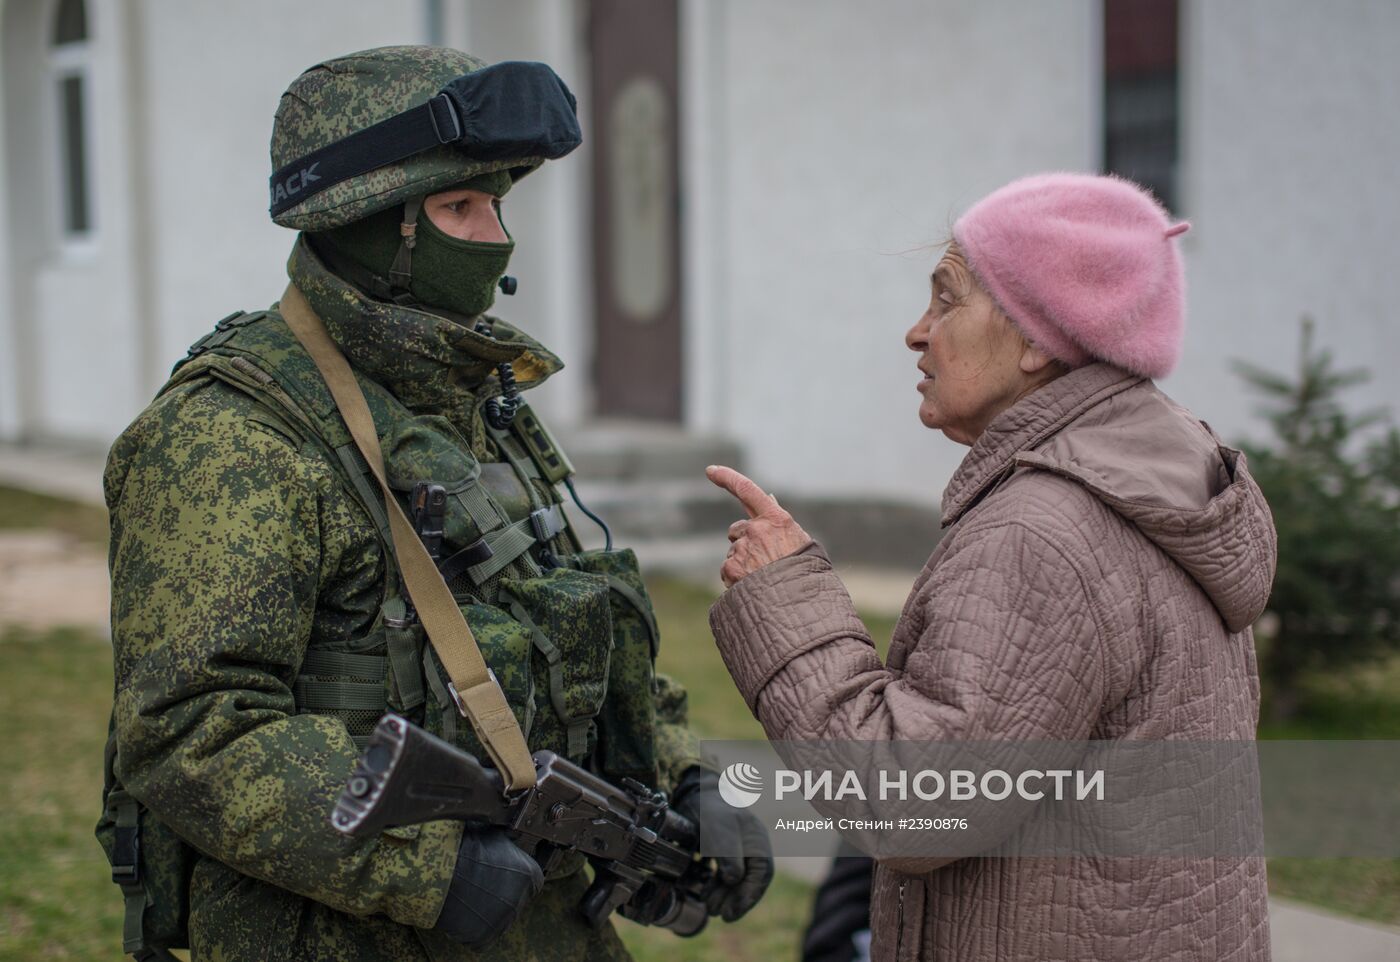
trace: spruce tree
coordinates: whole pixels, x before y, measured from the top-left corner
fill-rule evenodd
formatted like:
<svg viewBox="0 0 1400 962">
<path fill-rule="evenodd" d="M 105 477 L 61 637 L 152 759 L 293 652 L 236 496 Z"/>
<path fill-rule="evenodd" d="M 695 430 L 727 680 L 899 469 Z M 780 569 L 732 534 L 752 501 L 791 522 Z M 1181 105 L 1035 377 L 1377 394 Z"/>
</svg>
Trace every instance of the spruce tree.
<svg viewBox="0 0 1400 962">
<path fill-rule="evenodd" d="M 1277 631 L 1261 664 L 1261 673 L 1269 685 L 1274 717 L 1281 720 L 1297 712 L 1300 680 L 1309 672 L 1328 670 L 1400 651 L 1400 434 L 1382 411 L 1352 413 L 1341 403 L 1340 394 L 1370 377 L 1364 369 L 1337 370 L 1330 351 L 1315 346 L 1312 320 L 1303 318 L 1299 369 L 1292 379 L 1237 360 L 1234 368 L 1266 400 L 1260 411 L 1273 429 L 1270 443 L 1241 445 L 1272 511 L 1278 535 L 1278 568 L 1268 608 L 1277 616 Z"/>
</svg>

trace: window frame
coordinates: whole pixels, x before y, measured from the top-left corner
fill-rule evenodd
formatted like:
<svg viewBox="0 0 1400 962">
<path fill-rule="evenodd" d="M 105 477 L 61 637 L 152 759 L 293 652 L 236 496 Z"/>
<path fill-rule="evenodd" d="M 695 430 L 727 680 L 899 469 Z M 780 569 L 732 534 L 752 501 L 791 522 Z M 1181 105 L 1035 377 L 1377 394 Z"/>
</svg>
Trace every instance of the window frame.
<svg viewBox="0 0 1400 962">
<path fill-rule="evenodd" d="M 60 44 L 53 41 L 59 7 L 64 0 L 48 0 L 43 18 L 44 68 L 42 105 L 47 175 L 45 189 L 48 201 L 47 230 L 51 239 L 50 247 L 64 261 L 89 261 L 97 251 L 100 231 L 93 147 L 96 141 L 93 104 L 93 27 L 90 8 L 86 10 L 87 35 L 83 39 Z M 86 203 L 87 225 L 82 231 L 69 228 L 68 148 L 66 141 L 66 118 L 62 91 L 65 82 L 76 77 L 80 86 L 82 152 L 83 156 L 82 182 Z M 87 0 L 77 0 L 87 6 Z"/>
<path fill-rule="evenodd" d="M 1120 7 L 1118 17 L 1123 17 L 1130 0 L 1099 0 L 1100 36 L 1098 165 L 1101 173 L 1131 177 L 1152 193 L 1174 217 L 1181 218 L 1185 207 L 1185 140 L 1186 110 L 1185 29 L 1188 0 L 1160 0 L 1160 7 L 1170 7 L 1173 27 L 1169 67 L 1149 64 L 1134 71 L 1115 71 L 1112 65 L 1114 58 L 1110 48 L 1113 38 L 1109 25 L 1110 7 Z M 1123 135 L 1142 137 L 1143 131 L 1155 132 L 1166 129 L 1162 124 L 1114 124 L 1112 96 L 1116 90 L 1120 99 L 1136 97 L 1148 99 L 1157 92 L 1153 84 L 1169 82 L 1171 113 L 1171 153 L 1164 164 L 1168 196 L 1159 196 L 1156 183 L 1138 181 L 1139 173 L 1110 164 L 1110 160 L 1122 161 L 1122 156 L 1112 157 L 1115 140 L 1121 149 Z M 1136 47 L 1140 57 L 1143 48 Z"/>
</svg>

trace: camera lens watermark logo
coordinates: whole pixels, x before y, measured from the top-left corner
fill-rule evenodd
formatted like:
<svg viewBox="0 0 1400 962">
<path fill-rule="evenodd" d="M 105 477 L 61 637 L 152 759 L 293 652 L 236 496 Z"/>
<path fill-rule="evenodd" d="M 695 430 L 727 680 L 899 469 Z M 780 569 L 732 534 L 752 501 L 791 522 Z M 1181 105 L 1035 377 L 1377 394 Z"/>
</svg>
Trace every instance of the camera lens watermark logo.
<svg viewBox="0 0 1400 962">
<path fill-rule="evenodd" d="M 763 785 L 762 773 L 754 766 L 745 762 L 736 762 L 725 768 L 719 776 L 719 792 L 722 799 L 732 807 L 745 808 L 753 805 L 759 800 Z"/>
</svg>

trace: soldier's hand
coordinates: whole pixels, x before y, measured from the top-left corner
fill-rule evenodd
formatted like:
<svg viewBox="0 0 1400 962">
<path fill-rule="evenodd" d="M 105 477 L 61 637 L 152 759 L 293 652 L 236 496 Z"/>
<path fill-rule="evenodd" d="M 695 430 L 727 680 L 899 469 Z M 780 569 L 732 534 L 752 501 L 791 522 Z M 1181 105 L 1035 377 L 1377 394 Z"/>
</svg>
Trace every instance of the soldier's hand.
<svg viewBox="0 0 1400 962">
<path fill-rule="evenodd" d="M 757 904 L 771 882 L 773 874 L 773 859 L 767 829 L 754 814 L 730 806 L 719 795 L 717 773 L 697 767 L 686 770 L 675 792 L 674 808 L 697 824 L 700 834 L 700 853 L 715 857 L 719 874 L 718 885 L 707 901 L 707 910 L 711 916 L 720 915 L 727 923 L 739 919 Z"/>
<path fill-rule="evenodd" d="M 812 540 L 788 512 L 779 506 L 776 499 L 762 490 L 756 483 L 732 468 L 712 465 L 706 469 L 706 476 L 713 483 L 729 492 L 740 502 L 748 516 L 731 525 L 728 535 L 731 545 L 721 570 L 721 576 L 726 588 L 765 565 L 795 552 Z"/>
<path fill-rule="evenodd" d="M 514 923 L 530 900 L 542 890 L 544 882 L 542 871 L 536 860 L 512 842 L 502 829 L 495 827 L 478 828 L 469 824 L 465 829 L 453 876 L 441 914 L 433 928 L 474 949 L 489 944 Z"/>
</svg>

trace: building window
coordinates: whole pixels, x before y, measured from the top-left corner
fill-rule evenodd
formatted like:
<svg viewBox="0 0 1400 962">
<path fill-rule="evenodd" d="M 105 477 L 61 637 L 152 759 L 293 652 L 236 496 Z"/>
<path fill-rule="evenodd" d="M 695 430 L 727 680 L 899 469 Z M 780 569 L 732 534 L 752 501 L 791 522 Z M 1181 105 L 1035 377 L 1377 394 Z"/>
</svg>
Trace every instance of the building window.
<svg viewBox="0 0 1400 962">
<path fill-rule="evenodd" d="M 1103 0 L 1104 71 L 1104 111 L 1103 170 L 1129 178 L 1152 191 L 1167 208 L 1177 212 L 1179 197 L 1179 0 Z"/>
<path fill-rule="evenodd" d="M 56 137 L 57 161 L 55 168 L 58 183 L 60 236 L 69 241 L 86 239 L 93 231 L 89 102 L 90 47 L 86 6 L 83 0 L 59 0 L 54 7 L 53 25 L 49 50 L 49 69 Z"/>
</svg>

